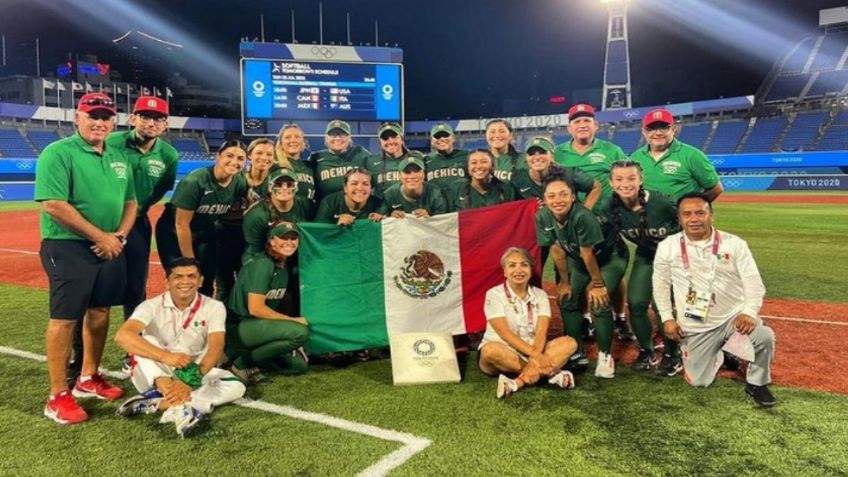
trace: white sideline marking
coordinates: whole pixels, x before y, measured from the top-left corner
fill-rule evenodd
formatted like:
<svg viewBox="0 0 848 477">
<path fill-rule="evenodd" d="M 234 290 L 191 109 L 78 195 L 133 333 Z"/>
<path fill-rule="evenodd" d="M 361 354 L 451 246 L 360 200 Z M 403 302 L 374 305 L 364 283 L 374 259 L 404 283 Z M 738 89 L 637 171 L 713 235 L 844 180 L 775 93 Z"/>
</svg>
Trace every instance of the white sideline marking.
<svg viewBox="0 0 848 477">
<path fill-rule="evenodd" d="M 385 456 L 356 475 L 361 477 L 384 476 L 411 458 L 431 445 L 433 441 L 410 434 L 346 420 L 324 414 L 300 410 L 293 407 L 274 404 L 258 400 L 253 400 L 242 398 L 233 403 L 238 406 L 267 412 L 316 423 L 339 429 L 364 435 L 382 440 L 398 442 L 405 445 L 399 449 Z M 26 359 L 42 362 L 46 362 L 46 356 L 0 345 L 0 353 Z M 124 373 L 100 369 L 101 373 L 116 379 L 125 379 Z"/>
<path fill-rule="evenodd" d="M 39 252 L 30 251 L 26 250 L 12 249 L 4 248 L 0 248 L 0 252 L 16 253 L 20 254 L 33 255 L 39 255 Z M 162 262 L 150 260 L 149 264 L 157 265 L 161 265 Z"/>
<path fill-rule="evenodd" d="M 820 324 L 826 324 L 844 326 L 848 326 L 848 322 L 843 322 L 823 320 L 817 320 L 800 318 L 792 317 L 784 317 L 764 315 L 760 315 L 760 318 L 763 318 L 773 320 L 787 321 L 807 323 Z"/>
</svg>

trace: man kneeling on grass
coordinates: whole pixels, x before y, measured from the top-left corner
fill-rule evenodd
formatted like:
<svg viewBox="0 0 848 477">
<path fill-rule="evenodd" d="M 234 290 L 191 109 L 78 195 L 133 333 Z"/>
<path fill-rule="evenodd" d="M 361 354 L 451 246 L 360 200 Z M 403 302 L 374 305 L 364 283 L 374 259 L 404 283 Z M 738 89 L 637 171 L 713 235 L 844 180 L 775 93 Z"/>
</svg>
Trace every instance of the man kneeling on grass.
<svg viewBox="0 0 848 477">
<path fill-rule="evenodd" d="M 547 342 L 547 333 L 550 320 L 550 307 L 548 295 L 541 289 L 528 284 L 534 269 L 534 260 L 526 249 L 511 247 L 502 256 L 501 263 L 506 281 L 488 290 L 485 302 L 485 313 L 487 320 L 487 327 L 480 346 L 479 363 L 480 370 L 487 375 L 505 373 L 518 376 L 512 380 L 504 374 L 499 375 L 496 397 L 503 398 L 527 385 L 534 384 L 546 376 L 549 383 L 564 389 L 571 389 L 575 386 L 572 372 L 560 370 L 577 348 L 576 341 L 566 336 Z"/>
<path fill-rule="evenodd" d="M 163 411 L 160 423 L 174 422 L 178 434 L 184 438 L 213 407 L 231 402 L 243 396 L 246 388 L 232 373 L 215 367 L 223 355 L 225 340 L 225 324 L 226 312 L 223 303 L 198 293 L 202 280 L 198 262 L 192 258 L 179 258 L 172 261 L 166 270 L 168 291 L 141 304 L 119 330 L 115 339 L 118 345 L 131 354 L 132 372 L 131 379 L 140 394 L 129 399 L 117 409 L 117 414 L 126 417 Z"/>
</svg>

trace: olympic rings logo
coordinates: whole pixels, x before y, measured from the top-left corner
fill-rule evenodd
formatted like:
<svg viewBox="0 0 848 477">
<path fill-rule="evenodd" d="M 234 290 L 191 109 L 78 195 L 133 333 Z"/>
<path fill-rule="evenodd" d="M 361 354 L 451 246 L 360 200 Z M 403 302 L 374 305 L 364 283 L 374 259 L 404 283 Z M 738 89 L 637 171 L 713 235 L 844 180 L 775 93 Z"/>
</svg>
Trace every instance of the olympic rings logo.
<svg viewBox="0 0 848 477">
<path fill-rule="evenodd" d="M 313 55 L 318 56 L 322 56 L 325 58 L 332 58 L 336 55 L 337 51 L 335 47 L 317 46 L 313 46 L 310 51 Z"/>
<path fill-rule="evenodd" d="M 31 170 L 33 167 L 34 161 L 19 161 L 17 162 L 16 163 L 16 168 L 20 170 Z"/>
<path fill-rule="evenodd" d="M 712 161 L 714 165 L 720 165 L 724 164 L 725 160 L 724 158 L 711 158 L 711 162 Z"/>
<path fill-rule="evenodd" d="M 741 179 L 726 179 L 722 181 L 724 185 L 725 185 L 729 188 L 738 188 L 742 186 L 743 184 L 743 180 Z"/>
<path fill-rule="evenodd" d="M 630 111 L 625 111 L 623 114 L 625 118 L 632 119 L 637 118 L 641 115 L 640 114 L 638 110 L 628 110 Z"/>
</svg>

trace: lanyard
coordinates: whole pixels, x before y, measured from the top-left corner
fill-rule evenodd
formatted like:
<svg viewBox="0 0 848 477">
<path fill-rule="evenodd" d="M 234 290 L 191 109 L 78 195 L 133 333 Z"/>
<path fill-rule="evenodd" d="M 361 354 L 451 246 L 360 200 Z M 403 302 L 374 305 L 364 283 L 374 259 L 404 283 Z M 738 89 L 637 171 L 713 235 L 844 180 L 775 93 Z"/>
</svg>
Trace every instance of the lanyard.
<svg viewBox="0 0 848 477">
<path fill-rule="evenodd" d="M 532 300 L 532 292 L 528 286 L 528 296 L 529 300 L 527 302 L 527 325 L 532 327 L 534 323 L 533 308 L 531 304 Z M 505 294 L 508 300 L 513 306 L 516 314 L 519 314 L 519 307 L 516 306 L 515 301 L 518 297 L 513 297 L 509 287 L 505 281 L 503 286 Z"/>
<path fill-rule="evenodd" d="M 198 311 L 201 305 L 202 299 L 200 294 L 198 293 L 195 301 L 191 308 L 188 316 L 184 322 L 183 321 L 182 327 L 184 330 L 188 328 L 189 325 Z"/>
<path fill-rule="evenodd" d="M 716 267 L 718 260 L 718 255 L 720 243 L 720 236 L 718 230 L 715 230 L 711 253 L 713 259 L 710 263 L 710 269 L 708 282 L 709 286 L 708 292 L 712 294 L 716 271 Z M 681 233 L 680 239 L 681 257 L 683 264 L 684 272 L 689 283 L 689 288 L 692 289 L 692 278 L 687 248 L 685 238 L 685 233 Z"/>
</svg>

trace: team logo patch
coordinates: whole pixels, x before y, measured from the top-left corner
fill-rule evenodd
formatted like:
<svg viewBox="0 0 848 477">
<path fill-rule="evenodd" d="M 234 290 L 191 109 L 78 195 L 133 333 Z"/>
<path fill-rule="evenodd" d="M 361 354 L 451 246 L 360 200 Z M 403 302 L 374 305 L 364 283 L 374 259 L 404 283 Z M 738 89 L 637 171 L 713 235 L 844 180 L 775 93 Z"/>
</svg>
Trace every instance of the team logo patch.
<svg viewBox="0 0 848 477">
<path fill-rule="evenodd" d="M 663 172 L 665 174 L 673 174 L 677 172 L 681 167 L 681 163 L 676 161 L 667 161 L 662 164 Z"/>
<path fill-rule="evenodd" d="M 116 177 L 120 179 L 127 179 L 127 165 L 121 162 L 112 162 L 110 165 L 115 173 Z"/>
<path fill-rule="evenodd" d="M 595 152 L 594 153 L 590 153 L 588 156 L 589 162 L 593 164 L 604 162 L 606 161 L 606 157 L 604 154 Z"/>
<path fill-rule="evenodd" d="M 424 299 L 436 296 L 445 290 L 450 283 L 453 273 L 452 271 L 446 271 L 443 262 L 435 253 L 425 250 L 419 250 L 418 252 L 405 258 L 401 273 L 394 276 L 394 281 L 398 289 L 410 297 Z"/>
</svg>

